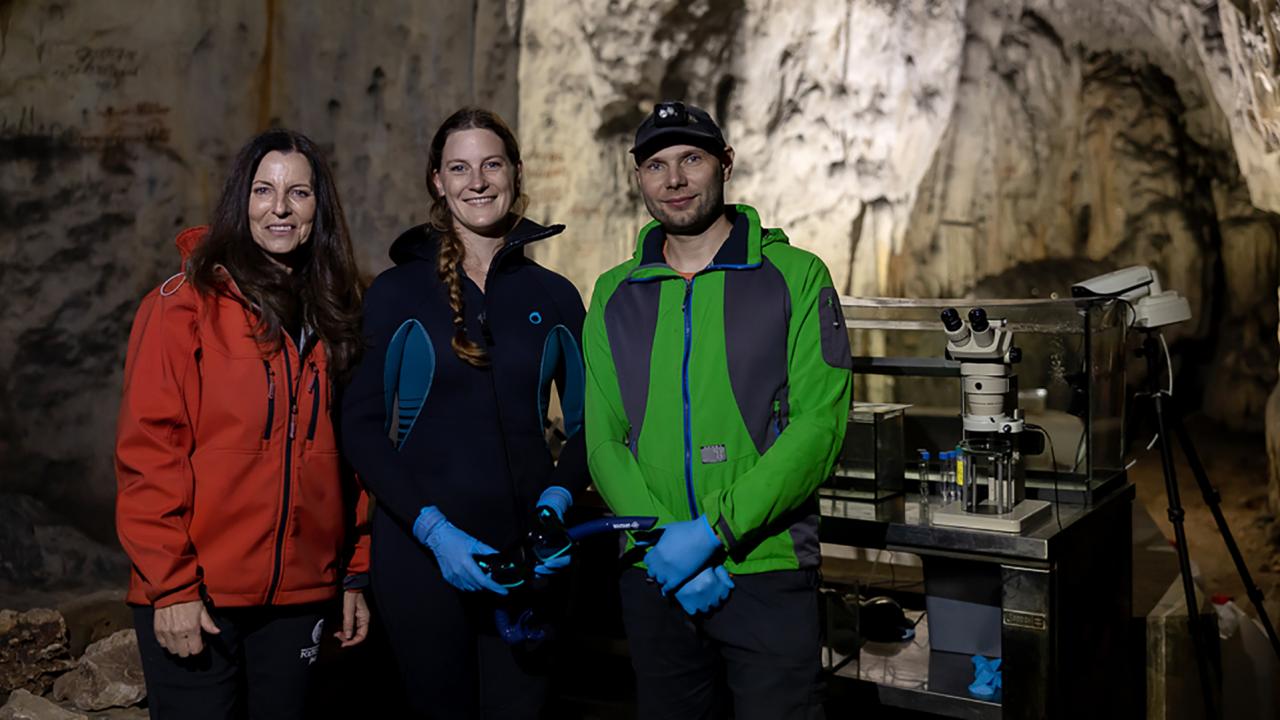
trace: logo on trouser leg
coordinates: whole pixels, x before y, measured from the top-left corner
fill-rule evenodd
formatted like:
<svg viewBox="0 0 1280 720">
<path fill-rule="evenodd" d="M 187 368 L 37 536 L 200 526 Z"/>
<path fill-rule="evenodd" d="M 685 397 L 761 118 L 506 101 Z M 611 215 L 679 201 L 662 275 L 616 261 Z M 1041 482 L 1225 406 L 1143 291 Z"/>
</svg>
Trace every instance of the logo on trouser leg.
<svg viewBox="0 0 1280 720">
<path fill-rule="evenodd" d="M 300 652 L 300 658 L 307 661 L 309 664 L 313 664 L 318 656 L 319 646 L 323 631 L 324 619 L 318 620 L 311 633 L 311 639 L 312 645 L 308 647 L 304 647 Z"/>
</svg>

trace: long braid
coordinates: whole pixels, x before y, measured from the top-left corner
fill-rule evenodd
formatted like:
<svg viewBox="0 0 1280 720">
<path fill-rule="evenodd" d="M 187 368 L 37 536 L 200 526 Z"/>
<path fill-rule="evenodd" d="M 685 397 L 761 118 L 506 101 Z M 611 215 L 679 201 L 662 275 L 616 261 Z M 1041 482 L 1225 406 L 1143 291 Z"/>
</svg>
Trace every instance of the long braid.
<svg viewBox="0 0 1280 720">
<path fill-rule="evenodd" d="M 450 229 L 439 233 L 439 249 L 437 255 L 436 270 L 441 281 L 447 289 L 449 304 L 453 314 L 454 334 L 450 342 L 456 356 L 474 367 L 485 367 L 488 363 L 487 353 L 467 336 L 465 321 L 463 288 L 461 275 L 463 262 L 465 255 L 465 247 L 454 231 Z"/>
</svg>

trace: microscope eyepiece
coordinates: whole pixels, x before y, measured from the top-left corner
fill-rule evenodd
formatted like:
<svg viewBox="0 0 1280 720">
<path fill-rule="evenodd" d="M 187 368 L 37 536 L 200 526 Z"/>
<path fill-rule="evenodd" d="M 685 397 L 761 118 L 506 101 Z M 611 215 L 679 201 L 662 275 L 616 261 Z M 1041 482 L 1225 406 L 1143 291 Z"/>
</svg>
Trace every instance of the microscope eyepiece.
<svg viewBox="0 0 1280 720">
<path fill-rule="evenodd" d="M 989 324 L 986 312 L 983 308 L 973 308 L 968 315 L 972 331 L 975 333 L 981 333 L 985 331 L 989 328 Z"/>
<path fill-rule="evenodd" d="M 962 327 L 962 321 L 958 312 L 953 308 L 945 308 L 941 314 L 941 319 L 946 330 L 950 332 L 954 332 L 958 330 Z"/>
</svg>

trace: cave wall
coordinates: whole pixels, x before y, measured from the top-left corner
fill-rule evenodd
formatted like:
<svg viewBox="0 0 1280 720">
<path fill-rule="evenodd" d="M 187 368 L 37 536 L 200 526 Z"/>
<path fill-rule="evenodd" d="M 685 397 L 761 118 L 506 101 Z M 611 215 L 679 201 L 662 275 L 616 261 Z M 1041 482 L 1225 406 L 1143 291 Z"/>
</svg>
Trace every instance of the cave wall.
<svg viewBox="0 0 1280 720">
<path fill-rule="evenodd" d="M 353 3 L 325 0 L 289 6 L 272 1 L 237 0 L 178 3 L 149 0 L 118 2 L 2 0 L 0 9 L 0 369 L 0 491 L 31 494 L 70 516 L 100 539 L 111 540 L 114 481 L 110 460 L 125 345 L 132 316 L 142 295 L 180 267 L 171 239 L 180 227 L 206 222 L 235 151 L 257 131 L 278 123 L 305 132 L 328 150 L 363 268 L 371 273 L 386 266 L 385 251 L 397 232 L 425 217 L 423 169 L 429 135 L 448 112 L 467 102 L 482 102 L 515 117 L 518 6 L 497 0 Z"/>
<path fill-rule="evenodd" d="M 593 277 L 631 252 L 635 230 L 646 218 L 631 176 L 628 148 L 636 125 L 655 100 L 680 96 L 716 112 L 738 156 L 728 198 L 755 204 L 765 221 L 786 228 L 793 242 L 820 254 L 844 294 L 941 297 L 1065 295 L 1071 282 L 1130 264 L 1150 264 L 1192 303 L 1193 321 L 1168 332 L 1197 395 L 1188 402 L 1236 428 L 1260 430 L 1266 396 L 1276 379 L 1276 310 L 1279 154 L 1275 138 L 1277 61 L 1274 40 L 1279 16 L 1274 2 L 1035 0 L 784 2 L 769 0 L 633 3 L 585 0 L 554 9 L 530 7 L 524 15 L 520 68 L 522 133 L 539 154 L 528 161 L 533 212 L 570 223 L 570 240 L 538 248 L 540 259 L 569 273 L 586 293 Z"/>
<path fill-rule="evenodd" d="M 111 535 L 111 445 L 128 325 L 141 294 L 178 268 L 170 237 L 207 217 L 233 152 L 255 131 L 279 123 L 307 132 L 329 150 L 364 270 L 379 271 L 393 235 L 425 216 L 422 167 L 429 134 L 446 113 L 469 101 L 495 107 L 519 128 L 532 218 L 569 224 L 566 234 L 533 250 L 537 258 L 568 275 L 586 295 L 599 272 L 629 256 L 644 214 L 627 155 L 635 127 L 656 100 L 678 96 L 713 110 L 739 155 L 728 198 L 756 204 L 765 219 L 826 260 L 842 293 L 858 295 L 1047 295 L 1082 277 L 1131 263 L 1151 264 L 1193 303 L 1194 321 L 1169 333 L 1180 366 L 1203 392 L 1191 401 L 1234 427 L 1260 429 L 1263 401 L 1276 379 L 1277 214 L 1280 210 L 1280 112 L 1276 0 L 901 0 L 694 0 L 614 0 L 343 3 L 327 0 L 286 7 L 274 0 L 200 0 L 191 3 L 0 0 L 0 428 L 0 490 L 38 497 L 102 539 Z"/>
</svg>

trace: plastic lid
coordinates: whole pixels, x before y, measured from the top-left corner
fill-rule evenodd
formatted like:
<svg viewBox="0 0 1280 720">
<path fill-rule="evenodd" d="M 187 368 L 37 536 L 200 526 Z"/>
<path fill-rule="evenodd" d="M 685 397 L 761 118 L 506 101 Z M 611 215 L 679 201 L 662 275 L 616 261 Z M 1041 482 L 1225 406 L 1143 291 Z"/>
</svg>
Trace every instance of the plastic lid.
<svg viewBox="0 0 1280 720">
<path fill-rule="evenodd" d="M 1232 601 L 1232 597 L 1222 593 L 1218 593 L 1211 596 L 1211 602 L 1216 605 L 1224 605 L 1227 603 Z"/>
<path fill-rule="evenodd" d="M 919 457 L 924 460 L 928 460 L 931 459 L 931 455 L 928 450 L 920 449 L 919 451 L 918 449 Z"/>
</svg>

